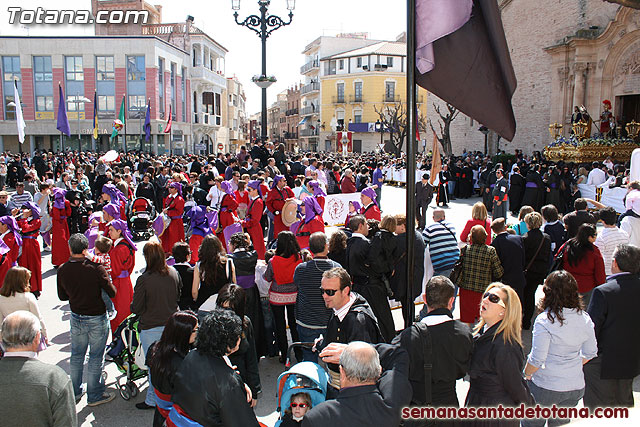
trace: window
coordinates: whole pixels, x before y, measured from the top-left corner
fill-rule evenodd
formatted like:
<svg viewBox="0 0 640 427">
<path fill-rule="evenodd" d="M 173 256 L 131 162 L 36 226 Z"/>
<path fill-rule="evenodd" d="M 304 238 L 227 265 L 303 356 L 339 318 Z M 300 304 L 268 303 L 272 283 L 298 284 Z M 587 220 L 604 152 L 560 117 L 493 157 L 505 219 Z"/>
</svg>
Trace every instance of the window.
<svg viewBox="0 0 640 427">
<path fill-rule="evenodd" d="M 127 79 L 130 81 L 145 81 L 145 56 L 127 56 Z"/>
<path fill-rule="evenodd" d="M 101 113 L 102 112 L 108 111 L 107 112 L 115 111 L 115 96 L 112 96 L 98 95 L 98 109 Z"/>
<path fill-rule="evenodd" d="M 354 123 L 361 123 L 362 121 L 362 110 L 355 110 L 354 113 Z"/>
<path fill-rule="evenodd" d="M 165 107 L 164 102 L 164 96 L 165 92 L 164 85 L 164 61 L 162 58 L 158 58 L 158 79 L 159 85 L 158 89 L 159 97 L 159 111 L 162 118 L 164 118 Z"/>
<path fill-rule="evenodd" d="M 215 93 L 215 114 L 216 116 L 220 116 L 221 114 L 221 94 L 217 93 Z M 220 124 L 219 119 L 218 120 L 217 124 L 219 125 Z"/>
<path fill-rule="evenodd" d="M 37 96 L 36 99 L 36 111 L 53 111 L 53 97 L 51 96 Z"/>
<path fill-rule="evenodd" d="M 176 65 L 175 63 L 171 63 L 171 70 L 170 68 L 171 76 L 171 96 L 172 114 L 172 118 L 175 119 L 177 114 L 176 107 L 176 80 L 177 78 Z"/>
<path fill-rule="evenodd" d="M 96 75 L 98 81 L 111 81 L 115 80 L 114 56 L 96 56 Z"/>
<path fill-rule="evenodd" d="M 238 129 L 238 121 L 237 119 L 233 119 L 233 129 L 236 130 Z"/>
<path fill-rule="evenodd" d="M 186 67 L 182 67 L 181 91 L 181 101 L 182 121 L 186 123 L 186 85 L 187 71 Z"/>
<path fill-rule="evenodd" d="M 34 77 L 36 82 L 41 81 L 52 81 L 52 75 L 51 56 L 34 56 Z"/>
<path fill-rule="evenodd" d="M 67 98 L 67 111 L 76 111 L 76 109 L 79 111 L 85 111 L 84 106 L 85 102 L 76 102 L 78 97 L 82 98 L 82 95 L 78 96 L 74 95 L 68 95 Z"/>
<path fill-rule="evenodd" d="M 385 81 L 385 101 L 388 102 L 395 102 L 395 82 L 391 81 L 387 81 L 386 83 Z"/>
<path fill-rule="evenodd" d="M 355 102 L 362 102 L 362 91 L 363 83 L 360 81 L 356 81 L 354 84 L 354 90 L 355 94 L 354 99 Z"/>
<path fill-rule="evenodd" d="M 14 79 L 21 80 L 20 60 L 19 56 L 4 56 L 2 60 L 3 78 L 5 82 L 9 82 L 13 83 Z"/>
<path fill-rule="evenodd" d="M 338 65 L 339 63 L 339 70 L 343 70 L 344 68 L 344 60 L 340 59 Z"/>
<path fill-rule="evenodd" d="M 80 56 L 71 56 L 65 57 L 66 79 L 68 81 L 82 81 L 84 80 L 83 76 L 82 57 Z"/>
<path fill-rule="evenodd" d="M 212 114 L 214 113 L 214 94 L 211 92 L 203 92 L 202 95 L 202 103 L 203 111 L 207 113 Z"/>
<path fill-rule="evenodd" d="M 393 67 L 393 60 L 394 58 L 390 56 L 388 57 L 387 58 L 387 67 L 389 68 Z"/>
<path fill-rule="evenodd" d="M 325 75 L 335 75 L 336 73 L 336 61 L 334 60 L 330 61 L 326 61 L 325 64 Z"/>
<path fill-rule="evenodd" d="M 356 66 L 357 68 L 361 68 L 362 66 L 362 57 L 358 57 L 357 59 L 356 57 Z"/>
<path fill-rule="evenodd" d="M 337 89 L 337 102 L 341 103 L 344 102 L 344 83 L 337 83 L 336 87 Z"/>
<path fill-rule="evenodd" d="M 145 99 L 144 95 L 129 95 L 128 98 L 128 107 L 129 111 L 144 111 L 146 107 Z"/>
</svg>

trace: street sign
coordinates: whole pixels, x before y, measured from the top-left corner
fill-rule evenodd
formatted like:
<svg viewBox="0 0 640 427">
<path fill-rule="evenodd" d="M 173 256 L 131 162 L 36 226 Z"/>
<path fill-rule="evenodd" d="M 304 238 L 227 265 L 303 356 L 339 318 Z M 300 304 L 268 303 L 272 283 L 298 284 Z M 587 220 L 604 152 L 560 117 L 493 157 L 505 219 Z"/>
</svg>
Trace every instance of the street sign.
<svg viewBox="0 0 640 427">
<path fill-rule="evenodd" d="M 224 145 L 222 143 L 218 143 L 218 151 L 223 151 L 224 149 Z"/>
<path fill-rule="evenodd" d="M 196 145 L 195 143 L 195 149 L 200 150 L 204 150 L 206 149 L 206 145 L 204 144 L 197 143 Z"/>
</svg>

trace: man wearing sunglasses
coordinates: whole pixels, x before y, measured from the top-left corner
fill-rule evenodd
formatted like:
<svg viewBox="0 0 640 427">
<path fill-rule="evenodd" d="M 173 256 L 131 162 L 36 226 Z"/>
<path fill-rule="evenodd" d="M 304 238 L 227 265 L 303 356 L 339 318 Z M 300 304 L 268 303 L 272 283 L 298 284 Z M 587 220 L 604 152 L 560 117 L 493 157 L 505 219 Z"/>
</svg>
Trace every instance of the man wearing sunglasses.
<svg viewBox="0 0 640 427">
<path fill-rule="evenodd" d="M 321 352 L 329 343 L 343 343 L 347 344 L 354 341 L 362 341 L 372 343 L 384 342 L 374 314 L 366 300 L 360 295 L 351 291 L 351 278 L 345 269 L 337 267 L 323 273 L 320 290 L 325 303 L 326 307 L 333 310 L 327 326 L 327 336 L 316 341 L 316 349 Z M 329 363 L 330 385 L 328 395 L 334 398 L 340 388 L 340 377 L 339 366 L 334 363 Z"/>
</svg>

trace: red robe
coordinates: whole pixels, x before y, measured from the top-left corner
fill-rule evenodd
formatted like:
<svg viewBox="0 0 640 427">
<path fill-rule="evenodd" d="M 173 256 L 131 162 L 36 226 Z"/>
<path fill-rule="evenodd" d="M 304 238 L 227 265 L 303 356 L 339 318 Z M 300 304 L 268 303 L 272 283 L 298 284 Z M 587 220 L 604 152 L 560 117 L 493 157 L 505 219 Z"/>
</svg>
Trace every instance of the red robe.
<svg viewBox="0 0 640 427">
<path fill-rule="evenodd" d="M 270 190 L 267 196 L 266 203 L 267 208 L 274 216 L 274 239 L 276 239 L 280 232 L 289 230 L 290 229 L 283 224 L 281 213 L 286 200 L 290 198 L 295 198 L 293 191 L 287 186 L 286 186 L 281 190 L 276 187 Z"/>
<path fill-rule="evenodd" d="M 61 265 L 68 261 L 70 257 L 70 251 L 68 246 L 68 242 L 70 235 L 68 224 L 66 218 L 71 215 L 71 208 L 69 200 L 65 200 L 65 209 L 61 209 L 53 207 L 51 211 L 52 222 L 51 241 L 52 264 L 55 266 Z"/>
<path fill-rule="evenodd" d="M 319 205 L 323 211 L 324 213 L 325 207 L 325 196 L 317 196 L 315 197 Z"/>
<path fill-rule="evenodd" d="M 374 219 L 378 221 L 381 221 L 381 213 L 379 208 L 376 204 L 372 202 L 367 208 L 361 208 L 360 213 L 360 214 L 365 216 L 365 218 L 370 219 Z"/>
<path fill-rule="evenodd" d="M 16 241 L 13 232 L 8 232 L 3 239 L 4 243 L 10 248 L 9 252 L 8 252 L 0 258 L 1 263 L 0 266 L 0 284 L 4 283 L 4 279 L 9 269 L 14 266 L 18 257 L 19 251 L 19 247 Z"/>
<path fill-rule="evenodd" d="M 199 257 L 198 252 L 204 237 L 200 235 L 196 234 L 192 234 L 189 240 L 189 246 L 191 251 L 191 255 L 190 264 L 195 265 L 199 261 Z M 190 286 L 192 285 L 187 285 Z M 188 288 L 183 288 L 186 289 Z"/>
<path fill-rule="evenodd" d="M 133 298 L 133 288 L 130 276 L 134 268 L 135 262 L 135 253 L 123 239 L 109 251 L 111 262 L 111 275 L 113 283 L 116 289 L 116 296 L 112 298 L 117 314 L 116 318 L 111 321 L 111 328 L 114 332 L 120 323 L 131 314 L 130 306 Z"/>
<path fill-rule="evenodd" d="M 225 193 L 220 204 L 219 219 L 219 224 L 222 231 L 216 235 L 222 243 L 225 250 L 227 250 L 226 241 L 223 232 L 224 228 L 235 223 L 239 221 L 237 214 L 238 203 L 234 197 Z"/>
<path fill-rule="evenodd" d="M 23 240 L 22 253 L 19 258 L 18 262 L 20 266 L 27 268 L 31 271 L 30 287 L 32 292 L 37 291 L 42 291 L 42 278 L 41 255 L 41 251 L 39 243 L 37 239 L 41 225 L 41 219 L 33 219 L 29 221 L 25 218 L 17 222 L 23 234 Z"/>
<path fill-rule="evenodd" d="M 8 252 L 7 254 L 0 255 L 0 283 L 3 283 L 6 275 L 8 271 L 11 267 L 11 263 L 8 256 Z"/>
<path fill-rule="evenodd" d="M 260 221 L 262 217 L 264 206 L 262 199 L 258 196 L 256 199 L 251 201 L 248 209 L 246 218 L 242 221 L 242 225 L 250 235 L 254 248 L 258 255 L 259 259 L 264 259 L 266 250 L 263 231 Z"/>
<path fill-rule="evenodd" d="M 173 245 L 177 242 L 185 240 L 184 226 L 182 217 L 184 210 L 185 202 L 181 195 L 176 195 L 175 198 L 168 196 L 164 199 L 164 208 L 168 208 L 166 213 L 171 218 L 171 222 L 160 238 L 163 249 L 167 255 L 172 252 Z"/>
<path fill-rule="evenodd" d="M 323 219 L 320 215 L 316 215 L 312 220 L 307 223 L 303 223 L 300 227 L 296 232 L 296 239 L 301 249 L 308 249 L 309 245 L 309 241 L 310 235 L 316 232 L 324 232 L 325 230 Z"/>
</svg>

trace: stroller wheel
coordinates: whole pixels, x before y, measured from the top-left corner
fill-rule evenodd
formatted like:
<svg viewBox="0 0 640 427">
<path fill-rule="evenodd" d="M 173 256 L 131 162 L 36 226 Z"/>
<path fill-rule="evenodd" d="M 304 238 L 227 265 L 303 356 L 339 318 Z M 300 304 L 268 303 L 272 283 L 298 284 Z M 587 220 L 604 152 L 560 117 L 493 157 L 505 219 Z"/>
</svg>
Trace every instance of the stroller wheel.
<svg viewBox="0 0 640 427">
<path fill-rule="evenodd" d="M 127 384 L 123 384 L 119 386 L 119 391 L 122 398 L 127 401 L 131 399 L 131 396 L 132 398 L 130 391 L 128 386 L 127 388 Z"/>
<path fill-rule="evenodd" d="M 129 391 L 130 395 L 130 396 L 135 398 L 139 393 L 139 389 L 137 385 L 132 381 L 128 381 L 126 385 Z"/>
</svg>

